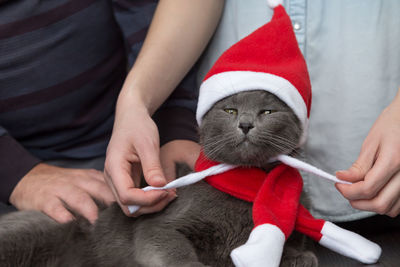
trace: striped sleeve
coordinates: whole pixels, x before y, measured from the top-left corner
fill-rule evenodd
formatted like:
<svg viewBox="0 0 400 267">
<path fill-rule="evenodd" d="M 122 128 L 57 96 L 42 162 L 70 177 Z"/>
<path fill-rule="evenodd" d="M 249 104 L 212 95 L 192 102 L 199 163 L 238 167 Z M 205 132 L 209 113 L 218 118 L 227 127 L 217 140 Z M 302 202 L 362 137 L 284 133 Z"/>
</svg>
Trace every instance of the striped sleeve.
<svg viewBox="0 0 400 267">
<path fill-rule="evenodd" d="M 7 202 L 14 187 L 32 168 L 42 160 L 63 159 L 87 159 L 104 155 L 111 134 L 114 117 L 115 103 L 126 74 L 126 54 L 120 29 L 116 23 L 109 0 L 58 0 L 56 1 L 10 1 L 0 4 L 0 202 Z"/>
<path fill-rule="evenodd" d="M 12 137 L 7 133 L 5 129 L 0 126 L 0 195 L 0 201 L 5 203 L 9 201 L 9 198 L 14 188 L 20 180 L 27 173 L 36 165 L 41 161 L 31 154 L 20 144 Z"/>
</svg>

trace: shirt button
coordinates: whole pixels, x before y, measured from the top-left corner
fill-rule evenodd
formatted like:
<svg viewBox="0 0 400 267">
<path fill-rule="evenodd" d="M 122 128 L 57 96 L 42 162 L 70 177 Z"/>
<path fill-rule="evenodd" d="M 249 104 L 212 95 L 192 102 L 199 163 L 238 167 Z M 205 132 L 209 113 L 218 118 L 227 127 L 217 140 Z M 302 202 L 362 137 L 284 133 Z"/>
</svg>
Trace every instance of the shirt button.
<svg viewBox="0 0 400 267">
<path fill-rule="evenodd" d="M 301 24 L 300 23 L 296 21 L 297 22 L 294 22 L 293 26 L 294 30 L 298 31 L 299 30 L 301 29 Z"/>
</svg>

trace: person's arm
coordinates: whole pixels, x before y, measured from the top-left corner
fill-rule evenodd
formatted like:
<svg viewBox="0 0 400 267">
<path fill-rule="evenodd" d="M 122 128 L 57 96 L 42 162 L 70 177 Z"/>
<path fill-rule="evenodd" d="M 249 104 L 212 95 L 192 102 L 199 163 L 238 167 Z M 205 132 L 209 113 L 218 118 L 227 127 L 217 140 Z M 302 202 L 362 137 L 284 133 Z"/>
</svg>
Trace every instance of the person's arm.
<svg viewBox="0 0 400 267">
<path fill-rule="evenodd" d="M 160 162 L 159 138 L 157 128 L 151 116 L 171 93 L 198 58 L 206 46 L 216 27 L 224 4 L 222 0 L 195 0 L 191 1 L 179 0 L 163 0 L 159 3 L 151 25 L 143 46 L 135 63 L 126 80 L 117 102 L 116 115 L 113 132 L 107 151 L 105 166 L 105 173 L 107 180 L 124 212 L 129 215 L 126 205 L 137 204 L 143 206 L 135 215 L 156 211 L 161 209 L 175 197 L 175 193 L 155 191 L 145 192 L 136 188 L 140 182 L 140 170 L 143 169 L 144 177 L 149 184 L 155 186 L 163 186 L 166 181 Z"/>
<path fill-rule="evenodd" d="M 353 182 L 353 185 L 336 184 L 338 189 L 354 208 L 370 211 L 395 217 L 400 214 L 400 89 L 392 102 L 380 115 L 372 127 L 362 146 L 360 154 L 358 158 L 348 170 L 337 172 L 337 178 Z"/>
</svg>

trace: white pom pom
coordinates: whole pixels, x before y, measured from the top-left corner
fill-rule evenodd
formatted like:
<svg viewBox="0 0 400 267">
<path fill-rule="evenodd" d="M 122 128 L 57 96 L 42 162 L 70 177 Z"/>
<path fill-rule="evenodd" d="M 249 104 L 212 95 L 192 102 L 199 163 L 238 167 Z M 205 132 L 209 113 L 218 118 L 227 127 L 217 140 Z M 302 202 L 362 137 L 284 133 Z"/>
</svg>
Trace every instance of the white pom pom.
<svg viewBox="0 0 400 267">
<path fill-rule="evenodd" d="M 279 5 L 283 5 L 283 0 L 267 0 L 268 4 L 270 7 L 270 8 L 274 8 L 278 6 Z"/>
</svg>

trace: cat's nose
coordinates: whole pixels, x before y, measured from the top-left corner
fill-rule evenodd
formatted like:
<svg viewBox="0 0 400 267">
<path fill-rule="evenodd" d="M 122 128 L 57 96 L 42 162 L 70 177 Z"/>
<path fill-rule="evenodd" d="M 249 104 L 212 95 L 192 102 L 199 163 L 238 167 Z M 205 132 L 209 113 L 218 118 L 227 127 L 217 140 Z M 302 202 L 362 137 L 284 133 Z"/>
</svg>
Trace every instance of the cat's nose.
<svg viewBox="0 0 400 267">
<path fill-rule="evenodd" d="M 241 129 L 244 134 L 247 134 L 250 130 L 250 129 L 254 128 L 254 125 L 252 123 L 246 122 L 241 122 L 238 127 Z"/>
</svg>

